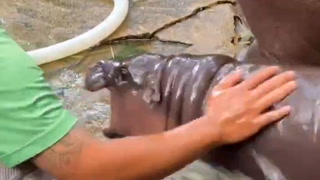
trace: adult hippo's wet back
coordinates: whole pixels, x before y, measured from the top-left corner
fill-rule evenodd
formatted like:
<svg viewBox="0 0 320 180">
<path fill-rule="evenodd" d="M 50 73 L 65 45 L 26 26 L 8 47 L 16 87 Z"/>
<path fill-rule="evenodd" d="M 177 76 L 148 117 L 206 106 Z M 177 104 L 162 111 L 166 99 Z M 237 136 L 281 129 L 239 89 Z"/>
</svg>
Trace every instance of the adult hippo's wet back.
<svg viewBox="0 0 320 180">
<path fill-rule="evenodd" d="M 111 91 L 111 123 L 110 128 L 104 130 L 105 135 L 110 137 L 143 135 L 165 131 L 191 121 L 203 115 L 202 107 L 206 101 L 206 93 L 213 87 L 225 76 L 238 68 L 243 69 L 248 77 L 264 66 L 241 63 L 230 57 L 222 55 L 190 55 L 164 56 L 156 54 L 144 54 L 128 59 L 124 64 L 115 61 L 101 62 L 92 68 L 86 78 L 86 88 L 94 92 L 105 87 Z M 206 157 L 209 162 L 218 166 L 222 166 L 230 170 L 239 170 L 255 180 L 265 179 L 265 176 L 281 177 L 285 180 L 320 179 L 320 172 L 315 164 L 320 163 L 320 134 L 318 134 L 318 125 L 320 121 L 320 99 L 319 89 L 320 81 L 312 81 L 303 70 L 291 68 L 297 72 L 299 87 L 294 93 L 275 106 L 290 104 L 294 109 L 292 113 L 278 123 L 271 126 L 253 138 L 241 144 L 223 147 L 212 152 Z"/>
</svg>

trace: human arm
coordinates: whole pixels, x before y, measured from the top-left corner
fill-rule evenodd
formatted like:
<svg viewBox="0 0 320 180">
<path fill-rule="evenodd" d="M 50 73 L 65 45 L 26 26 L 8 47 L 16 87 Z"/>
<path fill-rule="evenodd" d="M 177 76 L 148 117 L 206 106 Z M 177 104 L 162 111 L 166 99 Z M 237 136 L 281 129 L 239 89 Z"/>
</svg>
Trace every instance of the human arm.
<svg viewBox="0 0 320 180">
<path fill-rule="evenodd" d="M 217 85 L 207 103 L 207 110 L 204 116 L 192 122 L 172 130 L 164 133 L 147 136 L 125 138 L 120 140 L 102 141 L 96 139 L 92 137 L 83 130 L 79 129 L 74 129 L 56 144 L 33 159 L 33 162 L 39 167 L 49 172 L 62 180 L 77 179 L 83 180 L 90 179 L 115 179 L 119 180 L 150 179 L 160 179 L 178 170 L 187 164 L 198 158 L 204 153 L 211 149 L 224 144 L 234 143 L 245 139 L 256 133 L 265 126 L 281 118 L 289 113 L 290 109 L 287 107 L 269 112 L 264 112 L 268 107 L 284 98 L 297 87 L 294 81 L 295 75 L 291 72 L 282 74 L 278 76 L 273 77 L 279 70 L 278 68 L 273 67 L 265 70 L 248 80 L 238 84 L 241 79 L 240 74 L 234 74 L 229 76 L 224 81 Z M 264 81 L 272 77 L 272 80 Z"/>
</svg>

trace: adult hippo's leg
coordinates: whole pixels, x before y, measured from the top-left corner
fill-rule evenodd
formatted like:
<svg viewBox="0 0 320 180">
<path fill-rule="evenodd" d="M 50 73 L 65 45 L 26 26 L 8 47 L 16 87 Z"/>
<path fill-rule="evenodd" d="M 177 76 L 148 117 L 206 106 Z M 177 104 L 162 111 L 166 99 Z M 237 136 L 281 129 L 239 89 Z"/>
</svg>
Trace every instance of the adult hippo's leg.
<svg viewBox="0 0 320 180">
<path fill-rule="evenodd" d="M 286 120 L 278 124 L 278 132 L 273 126 L 274 132 L 268 130 L 259 135 L 257 140 L 252 140 L 250 146 L 246 145 L 242 146 L 241 150 L 235 156 L 233 146 L 211 154 L 211 161 L 218 161 L 222 162 L 230 168 L 235 169 L 240 169 L 247 174 L 255 179 L 262 179 L 261 173 L 274 175 L 275 179 L 286 179 L 290 180 L 301 179 L 319 179 L 320 175 L 314 164 L 320 160 L 319 156 L 320 146 L 318 140 L 319 106 L 319 70 L 317 66 L 320 64 L 320 36 L 318 33 L 320 29 L 320 25 L 315 23 L 320 11 L 319 0 L 302 1 L 296 0 L 285 0 L 281 1 L 273 0 L 238 0 L 241 6 L 248 23 L 257 41 L 251 47 L 246 57 L 244 62 L 258 64 L 280 64 L 287 68 L 297 71 L 303 79 L 300 84 L 302 89 L 299 90 L 296 95 L 290 97 L 290 104 L 295 107 L 295 112 L 290 115 Z M 217 157 L 225 156 L 227 152 L 231 152 L 233 159 L 229 159 L 223 158 L 217 159 Z M 257 166 L 252 164 L 258 164 L 262 172 L 252 170 Z"/>
<path fill-rule="evenodd" d="M 288 179 L 318 179 L 317 169 L 313 169 L 309 172 L 304 172 L 304 169 L 298 167 L 314 167 L 313 162 L 313 156 L 302 156 L 298 154 L 318 154 L 319 150 L 317 141 L 312 142 L 312 136 L 316 137 L 317 133 L 308 132 L 301 130 L 302 126 L 318 130 L 318 105 L 307 103 L 306 99 L 310 98 L 317 102 L 319 98 L 317 96 L 319 84 L 319 69 L 312 65 L 319 65 L 320 61 L 320 36 L 319 34 L 320 26 L 317 22 L 317 18 L 320 13 L 320 0 L 314 0 L 304 1 L 296 0 L 237 0 L 241 7 L 252 32 L 256 38 L 256 42 L 251 45 L 244 62 L 256 64 L 280 64 L 299 72 L 306 82 L 303 82 L 305 90 L 290 103 L 297 106 L 296 111 L 288 120 L 292 120 L 294 117 L 309 120 L 309 126 L 305 124 L 300 126 L 299 131 L 294 131 L 298 126 L 290 130 L 293 134 L 283 143 L 284 139 L 283 137 L 273 141 L 269 141 L 268 145 L 256 144 L 256 148 L 260 147 L 261 153 L 273 158 L 263 160 L 261 157 L 262 161 L 272 161 L 270 162 L 264 162 L 271 164 L 275 162 L 276 166 L 281 167 L 279 171 L 274 170 L 269 173 L 282 171 Z M 251 174 L 254 178 L 256 176 L 251 173 L 259 171 L 252 171 L 250 164 L 253 162 L 253 155 L 246 145 L 235 159 L 241 162 L 246 161 L 249 163 L 241 164 L 244 172 Z M 295 144 L 292 142 L 298 142 L 300 137 L 305 137 L 309 146 L 305 146 L 299 143 Z M 301 157 L 301 159 L 296 159 L 290 162 L 287 156 L 294 157 Z M 279 148 L 277 154 L 275 149 L 271 150 L 270 146 Z M 274 155 L 279 154 L 277 158 L 270 156 L 273 150 Z M 316 117 L 311 118 L 309 114 L 316 114 Z M 267 143 L 267 137 L 260 143 Z M 231 166 L 235 164 L 231 160 L 228 164 Z M 228 159 L 219 159 L 225 162 Z M 288 147 L 293 147 L 290 149 L 285 149 Z M 225 149 L 224 153 L 229 152 Z"/>
<path fill-rule="evenodd" d="M 271 62 L 284 65 L 291 64 L 320 65 L 320 24 L 318 23 L 318 18 L 320 15 L 320 0 L 236 0 L 240 5 L 243 12 L 252 32 L 257 40 L 261 57 L 255 60 L 259 62 Z M 265 60 L 262 58 L 268 58 Z"/>
</svg>

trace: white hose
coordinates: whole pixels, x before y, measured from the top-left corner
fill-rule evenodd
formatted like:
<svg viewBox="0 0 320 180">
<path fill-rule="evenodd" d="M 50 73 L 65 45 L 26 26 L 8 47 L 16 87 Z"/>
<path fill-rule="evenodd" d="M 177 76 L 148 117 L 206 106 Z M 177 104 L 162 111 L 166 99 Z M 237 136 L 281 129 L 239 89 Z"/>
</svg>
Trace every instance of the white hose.
<svg viewBox="0 0 320 180">
<path fill-rule="evenodd" d="M 74 38 L 51 46 L 30 51 L 27 53 L 30 55 L 36 60 L 37 65 L 48 63 L 54 61 L 73 55 L 89 48 L 97 44 L 106 38 L 116 30 L 122 23 L 125 19 L 128 13 L 129 7 L 129 0 L 114 0 L 114 8 L 110 15 L 100 24 L 85 33 L 78 36 Z"/>
</svg>

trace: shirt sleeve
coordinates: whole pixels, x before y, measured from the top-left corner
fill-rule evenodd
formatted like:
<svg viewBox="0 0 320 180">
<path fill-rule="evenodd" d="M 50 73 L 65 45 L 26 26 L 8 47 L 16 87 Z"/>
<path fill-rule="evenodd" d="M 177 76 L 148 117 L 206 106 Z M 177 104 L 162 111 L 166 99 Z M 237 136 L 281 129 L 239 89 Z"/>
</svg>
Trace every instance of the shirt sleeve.
<svg viewBox="0 0 320 180">
<path fill-rule="evenodd" d="M 0 28 L 0 159 L 1 163 L 8 167 L 13 167 L 35 156 L 53 145 L 69 132 L 76 122 L 76 118 L 68 111 L 64 108 L 62 102 L 56 95 L 44 78 L 42 70 L 36 65 L 35 60 L 28 55 L 14 40 L 9 37 L 5 30 Z"/>
</svg>

